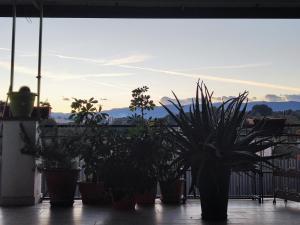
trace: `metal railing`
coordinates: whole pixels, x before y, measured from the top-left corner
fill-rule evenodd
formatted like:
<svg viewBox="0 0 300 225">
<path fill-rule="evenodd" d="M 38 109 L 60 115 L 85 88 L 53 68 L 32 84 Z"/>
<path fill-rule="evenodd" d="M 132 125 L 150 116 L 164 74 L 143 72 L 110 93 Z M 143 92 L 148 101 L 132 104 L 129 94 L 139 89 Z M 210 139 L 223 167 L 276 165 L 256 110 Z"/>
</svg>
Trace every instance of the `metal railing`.
<svg viewBox="0 0 300 225">
<path fill-rule="evenodd" d="M 274 185 L 277 185 L 273 177 L 272 170 L 266 170 L 264 169 L 262 174 L 258 174 L 241 172 L 233 172 L 231 176 L 229 194 L 229 198 L 246 198 L 253 199 L 257 198 L 261 201 L 265 197 L 272 197 L 274 192 Z M 286 124 L 284 130 L 284 132 L 279 136 L 275 138 L 279 140 L 285 139 L 287 144 L 292 144 L 300 146 L 300 124 Z M 190 198 L 199 197 L 197 191 L 191 193 L 187 193 L 191 185 L 191 174 L 188 170 L 185 177 L 185 197 Z M 73 133 L 75 126 L 71 125 L 57 125 L 58 132 L 59 136 L 67 136 Z M 288 169 L 291 165 L 291 163 L 297 163 L 290 160 L 280 160 L 275 163 L 283 168 Z M 299 190 L 300 186 L 300 181 L 296 182 L 290 183 L 291 187 Z M 117 125 L 113 125 L 109 127 L 120 128 L 125 128 L 131 126 Z M 46 194 L 46 186 L 43 182 L 43 193 Z M 83 170 L 80 174 L 80 179 L 84 179 Z M 76 197 L 79 198 L 81 197 L 78 191 L 76 193 Z M 44 128 L 50 129 L 54 128 L 51 126 L 47 126 Z M 2 146 L 1 142 L 2 134 L 0 134 L 0 143 Z"/>
</svg>

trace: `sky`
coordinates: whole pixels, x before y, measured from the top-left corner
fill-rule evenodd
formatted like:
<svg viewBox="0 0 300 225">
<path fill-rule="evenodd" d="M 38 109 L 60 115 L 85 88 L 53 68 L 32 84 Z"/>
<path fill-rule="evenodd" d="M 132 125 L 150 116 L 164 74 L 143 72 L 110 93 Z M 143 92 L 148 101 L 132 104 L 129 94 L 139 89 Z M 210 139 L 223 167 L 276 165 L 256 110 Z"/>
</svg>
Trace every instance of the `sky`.
<svg viewBox="0 0 300 225">
<path fill-rule="evenodd" d="M 202 79 L 213 93 L 217 100 L 224 96 L 235 96 L 239 93 L 248 90 L 250 100 L 267 100 L 272 101 L 295 100 L 300 101 L 300 20 L 284 20 L 208 19 L 179 19 L 175 20 L 145 19 L 50 19 L 44 18 L 41 101 L 48 100 L 51 104 L 54 112 L 70 112 L 70 105 L 73 97 L 84 99 L 94 97 L 99 100 L 104 110 L 129 106 L 131 97 L 131 91 L 136 88 L 145 85 L 149 87 L 149 93 L 156 104 L 165 96 L 172 97 L 173 90 L 180 99 L 186 99 L 194 96 L 197 80 Z M 36 86 L 39 20 L 33 18 L 17 18 L 16 35 L 16 53 L 14 91 L 18 90 L 20 86 L 27 85 L 36 93 Z M 10 72 L 11 27 L 12 18 L 0 18 L 0 100 L 5 100 L 8 92 Z"/>
</svg>

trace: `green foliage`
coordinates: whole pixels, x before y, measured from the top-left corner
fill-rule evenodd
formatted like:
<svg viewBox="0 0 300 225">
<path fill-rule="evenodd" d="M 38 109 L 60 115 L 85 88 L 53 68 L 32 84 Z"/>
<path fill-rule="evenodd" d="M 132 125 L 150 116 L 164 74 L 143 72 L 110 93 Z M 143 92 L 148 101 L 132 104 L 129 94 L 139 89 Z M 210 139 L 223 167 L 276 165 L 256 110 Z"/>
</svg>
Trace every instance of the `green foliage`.
<svg viewBox="0 0 300 225">
<path fill-rule="evenodd" d="M 87 182 L 92 182 L 97 183 L 103 180 L 103 168 L 106 161 L 110 154 L 111 150 L 111 143 L 109 142 L 110 130 L 108 127 L 103 126 L 98 128 L 89 130 L 86 135 L 82 136 L 82 145 L 80 151 L 80 159 L 85 161 L 82 167 L 84 170 L 85 178 Z"/>
<path fill-rule="evenodd" d="M 153 110 L 155 106 L 154 102 L 150 99 L 150 95 L 147 95 L 146 92 L 147 92 L 149 88 L 146 86 L 142 86 L 144 87 L 137 88 L 132 91 L 132 98 L 131 103 L 129 107 L 130 110 L 135 112 L 140 109 L 141 115 L 139 115 L 135 113 L 134 117 L 139 117 L 139 116 L 143 119 L 146 114 L 145 111 Z"/>
<path fill-rule="evenodd" d="M 79 99 L 74 98 L 74 100 L 71 105 L 72 110 L 69 118 L 74 120 L 75 124 L 85 126 L 85 130 L 81 138 L 80 159 L 84 161 L 83 167 L 85 175 L 86 181 L 98 183 L 97 182 L 101 181 L 103 165 L 109 151 L 109 146 L 106 137 L 108 131 L 105 127 L 101 127 L 97 126 L 109 115 L 105 113 L 101 113 L 102 107 L 100 106 L 97 107 L 98 101 L 93 98 L 87 100 Z"/>
<path fill-rule="evenodd" d="M 109 115 L 105 113 L 101 113 L 102 108 L 100 104 L 97 108 L 96 104 L 98 103 L 98 100 L 97 100 L 92 97 L 93 98 L 91 98 L 87 100 L 74 98 L 74 100 L 71 104 L 71 114 L 68 119 L 74 120 L 75 123 L 79 125 L 89 125 L 87 126 L 99 124 L 100 122 L 108 116 Z"/>
<path fill-rule="evenodd" d="M 22 153 L 34 156 L 36 158 L 42 158 L 42 164 L 38 167 L 47 168 L 73 168 L 76 164 L 76 158 L 78 157 L 81 146 L 81 134 L 72 133 L 67 136 L 60 136 L 58 133 L 58 127 L 54 126 L 50 128 L 40 127 L 38 128 L 39 134 L 39 138 L 37 143 L 31 141 L 24 127 L 21 122 L 20 126 L 21 130 L 21 136 L 25 144 L 21 150 Z"/>
<path fill-rule="evenodd" d="M 140 191 L 144 191 L 152 187 L 153 183 L 156 183 L 158 178 L 159 172 L 159 167 L 163 150 L 162 147 L 164 139 L 162 127 L 158 126 L 156 121 L 151 121 L 144 125 L 140 125 L 133 127 L 129 129 L 129 143 L 131 152 L 130 157 L 135 169 L 138 173 L 138 179 L 139 183 L 138 186 Z"/>
<path fill-rule="evenodd" d="M 176 103 L 171 101 L 172 105 L 178 110 L 178 115 L 172 112 L 166 105 L 161 104 L 168 112 L 181 129 L 169 128 L 171 134 L 176 141 L 176 150 L 179 156 L 174 162 L 179 165 L 179 168 L 192 168 L 193 183 L 198 185 L 199 176 L 204 168 L 208 166 L 214 168 L 222 168 L 226 167 L 235 170 L 257 171 L 257 166 L 259 162 L 263 162 L 267 165 L 271 166 L 269 160 L 278 156 L 264 157 L 260 157 L 257 153 L 277 144 L 272 141 L 272 136 L 261 137 L 264 131 L 260 130 L 255 127 L 248 133 L 244 133 L 243 125 L 245 120 L 247 103 L 247 92 L 238 95 L 238 97 L 232 98 L 223 103 L 215 110 L 212 104 L 212 95 L 204 84 L 197 82 L 196 96 L 190 108 L 189 113 L 185 113 L 183 107 L 174 92 Z"/>
</svg>

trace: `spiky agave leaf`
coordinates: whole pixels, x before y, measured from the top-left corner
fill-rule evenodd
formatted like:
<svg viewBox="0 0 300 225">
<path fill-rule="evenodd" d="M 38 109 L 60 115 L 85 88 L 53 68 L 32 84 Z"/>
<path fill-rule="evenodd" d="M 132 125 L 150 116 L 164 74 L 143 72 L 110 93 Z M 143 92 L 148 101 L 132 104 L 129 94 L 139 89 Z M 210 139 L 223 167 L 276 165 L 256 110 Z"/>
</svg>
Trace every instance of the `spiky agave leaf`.
<svg viewBox="0 0 300 225">
<path fill-rule="evenodd" d="M 180 155 L 176 162 L 181 162 L 181 167 L 187 168 L 192 167 L 193 184 L 198 181 L 199 175 L 207 162 L 215 161 L 217 165 L 223 165 L 238 171 L 243 171 L 248 169 L 254 172 L 259 162 L 263 162 L 267 165 L 272 166 L 269 160 L 280 156 L 261 157 L 258 153 L 277 144 L 278 143 L 272 141 L 272 136 L 261 138 L 265 131 L 259 130 L 259 126 L 255 126 L 251 131 L 243 135 L 243 128 L 246 116 L 247 102 L 248 92 L 244 92 L 235 97 L 223 102 L 219 107 L 215 109 L 212 103 L 212 94 L 203 82 L 198 81 L 196 90 L 196 94 L 188 113 L 186 113 L 177 96 L 173 92 L 176 102 L 170 101 L 173 106 L 177 109 L 177 113 L 173 113 L 167 106 L 161 103 L 162 105 L 178 125 L 179 129 L 170 128 L 169 130 L 175 139 L 177 144 L 176 152 Z"/>
</svg>

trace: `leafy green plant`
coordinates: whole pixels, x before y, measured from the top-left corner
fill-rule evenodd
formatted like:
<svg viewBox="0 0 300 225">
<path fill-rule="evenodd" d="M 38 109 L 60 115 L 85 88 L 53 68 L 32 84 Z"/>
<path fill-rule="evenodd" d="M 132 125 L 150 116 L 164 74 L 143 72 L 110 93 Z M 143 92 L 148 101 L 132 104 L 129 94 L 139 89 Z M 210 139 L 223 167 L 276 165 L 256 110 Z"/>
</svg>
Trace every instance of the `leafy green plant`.
<svg viewBox="0 0 300 225">
<path fill-rule="evenodd" d="M 90 130 L 87 135 L 84 135 L 82 139 L 82 146 L 80 152 L 80 159 L 85 161 L 82 167 L 84 171 L 86 181 L 96 183 L 103 181 L 103 169 L 105 162 L 109 156 L 111 149 L 110 143 L 108 142 L 108 138 L 110 131 L 108 127 L 100 127 L 102 128 L 94 129 Z"/>
<path fill-rule="evenodd" d="M 95 105 L 98 104 L 98 100 L 97 100 L 92 97 L 93 98 L 91 98 L 87 100 L 74 98 L 74 100 L 71 104 L 71 114 L 68 119 L 74 120 L 75 124 L 82 125 L 96 125 L 103 121 L 109 115 L 105 113 L 100 112 L 102 111 L 102 106 L 100 105 Z"/>
<path fill-rule="evenodd" d="M 110 153 L 107 159 L 103 168 L 104 182 L 108 187 L 112 189 L 112 192 L 116 194 L 117 198 L 121 198 L 126 195 L 133 196 L 136 189 L 138 173 L 132 161 L 131 154 L 131 141 L 128 137 L 128 130 L 124 129 L 120 130 L 114 129 L 108 134 L 108 143 L 110 143 L 111 149 Z"/>
<path fill-rule="evenodd" d="M 81 147 L 81 139 L 80 141 L 81 134 L 75 134 L 77 133 L 70 134 L 69 132 L 68 136 L 63 136 L 59 135 L 58 128 L 54 126 L 50 128 L 42 127 L 38 127 L 39 134 L 39 138 L 36 143 L 31 140 L 25 130 L 21 122 L 20 126 L 21 130 L 20 134 L 25 144 L 21 150 L 22 153 L 31 155 L 37 158 L 42 158 L 42 165 L 37 165 L 43 169 L 56 168 L 71 168 L 76 166 L 77 161 L 76 159 L 79 155 L 79 151 Z"/>
<path fill-rule="evenodd" d="M 104 127 L 99 127 L 100 123 L 107 118 L 108 114 L 102 112 L 102 107 L 98 105 L 98 101 L 93 98 L 87 100 L 83 99 L 78 99 L 74 98 L 74 100 L 71 105 L 72 110 L 69 118 L 73 120 L 76 125 L 83 125 L 85 130 L 81 138 L 82 143 L 80 153 L 80 159 L 84 161 L 83 167 L 85 175 L 86 181 L 91 182 L 98 183 L 101 179 L 101 173 L 103 165 L 109 151 L 109 147 L 107 142 L 106 135 L 108 130 Z"/>
<path fill-rule="evenodd" d="M 149 94 L 148 96 L 146 93 L 149 89 L 149 87 L 145 86 L 138 88 L 132 90 L 132 99 L 129 108 L 131 111 L 135 112 L 139 110 L 141 114 L 141 115 L 135 113 L 133 117 L 134 118 L 136 118 L 141 117 L 143 121 L 146 114 L 145 111 L 153 110 L 155 106 L 154 102 L 149 98 L 151 98 Z"/>
<path fill-rule="evenodd" d="M 156 123 L 150 124 L 149 125 L 149 121 L 147 126 L 143 125 L 138 125 L 134 127 L 129 128 L 129 136 L 130 154 L 131 163 L 133 164 L 135 168 L 138 173 L 138 179 L 139 183 L 138 186 L 141 192 L 149 189 L 157 182 L 159 171 L 159 167 L 163 150 L 162 148 L 163 140 L 161 129 Z"/>
</svg>

